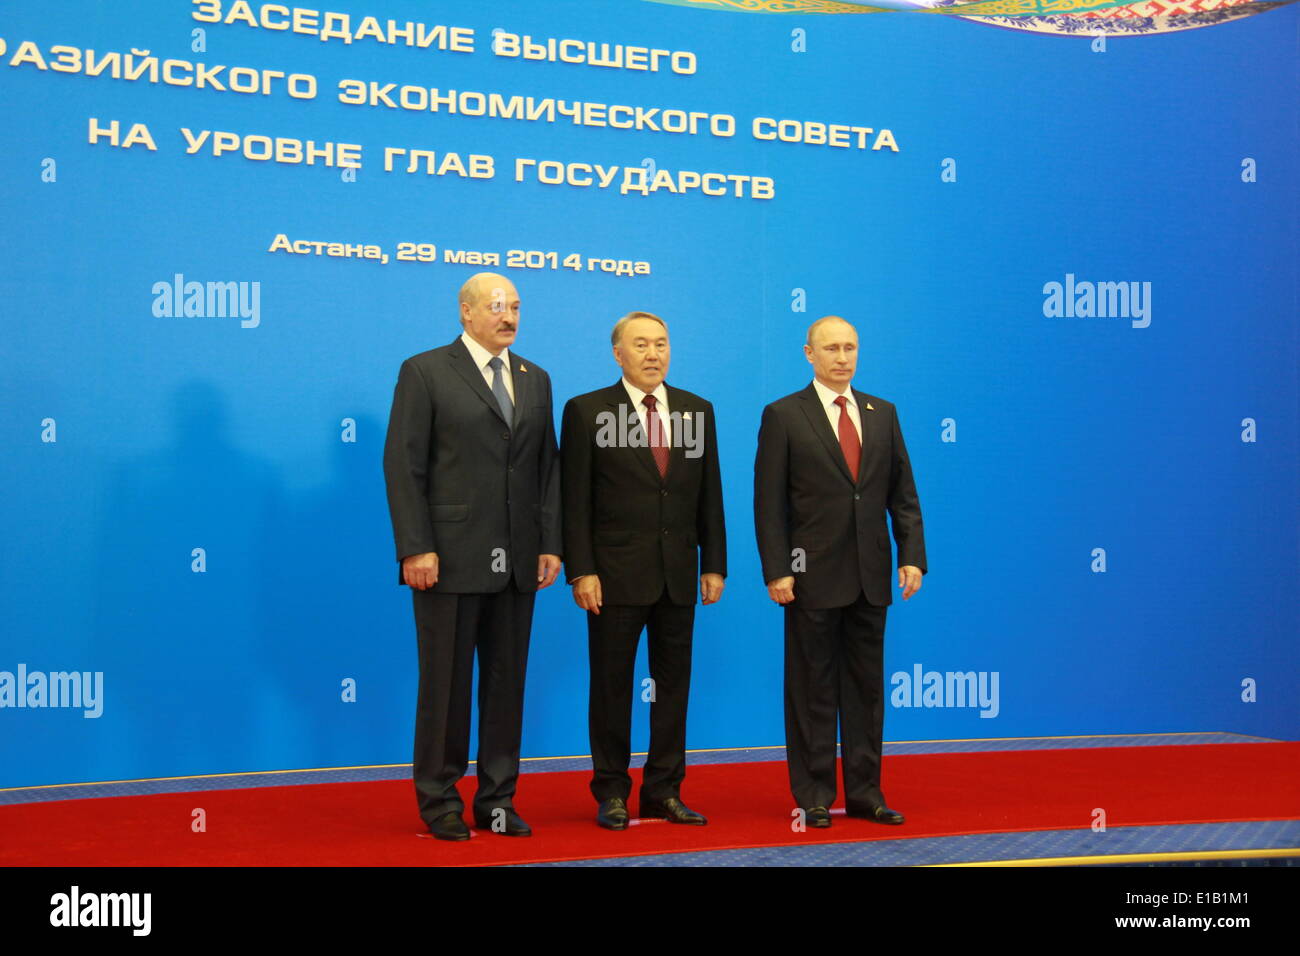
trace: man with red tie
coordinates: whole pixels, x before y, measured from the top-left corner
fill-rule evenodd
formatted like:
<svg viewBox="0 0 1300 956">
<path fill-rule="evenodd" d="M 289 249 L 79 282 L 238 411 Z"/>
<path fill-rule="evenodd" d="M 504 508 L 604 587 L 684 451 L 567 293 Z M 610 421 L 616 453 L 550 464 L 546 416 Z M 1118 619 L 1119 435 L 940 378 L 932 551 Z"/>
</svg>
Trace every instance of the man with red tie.
<svg viewBox="0 0 1300 956">
<path fill-rule="evenodd" d="M 706 606 L 721 597 L 726 573 L 726 547 L 719 459 L 712 404 L 694 394 L 665 384 L 670 357 L 667 324 L 652 313 L 634 312 L 617 321 L 610 340 L 623 377 L 615 385 L 571 398 L 564 409 L 561 442 L 565 568 L 575 602 L 587 612 L 590 664 L 589 725 L 594 773 L 590 788 L 598 804 L 597 824 L 619 831 L 629 826 L 631 705 L 636 651 L 642 629 L 647 631 L 651 683 L 644 685 L 650 705 L 650 741 L 639 794 L 639 817 L 700 826 L 707 821 L 679 799 L 685 772 L 686 719 L 696 593 Z"/>
<path fill-rule="evenodd" d="M 812 827 L 830 827 L 829 809 L 836 797 L 836 732 L 839 727 L 847 815 L 889 824 L 903 824 L 903 815 L 887 806 L 880 782 L 883 716 L 883 642 L 892 564 L 886 520 L 888 514 L 898 552 L 898 584 L 906 601 L 919 589 L 926 566 L 922 518 L 911 468 L 895 407 L 886 400 L 851 389 L 858 353 L 857 331 L 841 317 L 825 316 L 810 326 L 804 351 L 815 372 L 810 386 L 768 405 L 763 412 L 755 464 L 755 524 L 762 569 L 770 598 L 785 608 L 785 711 L 787 758 L 793 796 Z"/>
</svg>

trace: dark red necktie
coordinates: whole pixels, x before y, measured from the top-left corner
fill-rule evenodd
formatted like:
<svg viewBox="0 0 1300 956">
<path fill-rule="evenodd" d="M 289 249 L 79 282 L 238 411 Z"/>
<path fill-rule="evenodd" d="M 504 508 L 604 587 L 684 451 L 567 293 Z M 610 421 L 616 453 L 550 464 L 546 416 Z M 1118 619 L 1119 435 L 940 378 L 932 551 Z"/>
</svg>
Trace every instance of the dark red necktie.
<svg viewBox="0 0 1300 956">
<path fill-rule="evenodd" d="M 854 483 L 858 480 L 861 446 L 860 439 L 847 410 L 847 399 L 843 396 L 835 398 L 835 403 L 840 409 L 840 415 L 838 423 L 838 432 L 839 442 Z"/>
<path fill-rule="evenodd" d="M 665 439 L 661 420 L 656 410 L 657 401 L 655 397 L 647 394 L 643 397 L 643 402 L 647 410 L 647 427 L 650 447 L 661 478 L 665 477 L 668 469 L 669 459 L 669 450 L 668 443 Z"/>
</svg>

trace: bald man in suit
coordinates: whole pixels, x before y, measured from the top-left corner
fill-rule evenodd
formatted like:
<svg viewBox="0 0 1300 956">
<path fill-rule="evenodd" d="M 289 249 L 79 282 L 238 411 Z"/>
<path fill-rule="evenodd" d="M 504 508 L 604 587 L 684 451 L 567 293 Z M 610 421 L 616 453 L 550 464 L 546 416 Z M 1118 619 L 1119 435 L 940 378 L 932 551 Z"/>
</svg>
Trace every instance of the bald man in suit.
<svg viewBox="0 0 1300 956">
<path fill-rule="evenodd" d="M 793 796 L 810 827 L 830 827 L 829 809 L 836 797 L 836 732 L 839 727 L 847 815 L 895 825 L 905 822 L 901 813 L 888 807 L 881 788 L 883 709 L 883 643 L 892 564 L 886 520 L 888 515 L 898 550 L 898 584 L 906 601 L 920 588 L 926 562 L 921 510 L 896 409 L 890 402 L 851 388 L 858 352 L 857 331 L 841 317 L 827 316 L 812 324 L 803 350 L 815 373 L 808 387 L 764 408 L 755 463 L 755 526 L 763 573 L 770 598 L 784 608 L 787 759 Z"/>
<path fill-rule="evenodd" d="M 519 326 L 520 298 L 513 284 L 503 276 L 480 272 L 462 285 L 458 301 L 462 332 L 452 343 L 411 357 L 402 364 L 393 401 L 383 459 L 399 569 L 398 580 L 412 589 L 419 653 L 419 679 L 413 773 L 420 813 L 434 838 L 466 841 L 470 836 L 456 784 L 467 771 L 474 656 L 479 660 L 479 741 L 474 819 L 480 829 L 520 838 L 532 832 L 513 807 L 518 772 L 525 674 L 535 594 L 555 581 L 561 565 L 559 461 L 549 377 L 543 369 L 511 351 Z"/>
</svg>

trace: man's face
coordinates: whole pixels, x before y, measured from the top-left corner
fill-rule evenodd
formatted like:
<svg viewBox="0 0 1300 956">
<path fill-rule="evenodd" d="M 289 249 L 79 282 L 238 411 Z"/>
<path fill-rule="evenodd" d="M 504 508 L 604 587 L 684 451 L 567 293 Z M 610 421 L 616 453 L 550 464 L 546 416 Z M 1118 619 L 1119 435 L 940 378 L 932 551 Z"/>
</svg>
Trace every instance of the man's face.
<svg viewBox="0 0 1300 956">
<path fill-rule="evenodd" d="M 614 347 L 614 355 L 625 376 L 630 383 L 645 392 L 652 392 L 666 377 L 669 365 L 670 351 L 667 331 L 663 325 L 651 319 L 638 318 L 628 321 L 623 328 L 619 344 Z"/>
<path fill-rule="evenodd" d="M 812 345 L 805 345 L 805 355 L 813 366 L 816 380 L 833 390 L 842 393 L 849 385 L 855 372 L 857 359 L 857 336 L 851 325 L 843 321 L 825 322 L 814 331 Z"/>
<path fill-rule="evenodd" d="M 473 304 L 465 303 L 461 306 L 462 319 L 465 329 L 472 338 L 490 352 L 496 354 L 513 344 L 518 328 L 520 309 L 520 300 L 514 285 L 502 276 L 492 276 L 479 281 L 476 285 L 476 293 Z"/>
</svg>

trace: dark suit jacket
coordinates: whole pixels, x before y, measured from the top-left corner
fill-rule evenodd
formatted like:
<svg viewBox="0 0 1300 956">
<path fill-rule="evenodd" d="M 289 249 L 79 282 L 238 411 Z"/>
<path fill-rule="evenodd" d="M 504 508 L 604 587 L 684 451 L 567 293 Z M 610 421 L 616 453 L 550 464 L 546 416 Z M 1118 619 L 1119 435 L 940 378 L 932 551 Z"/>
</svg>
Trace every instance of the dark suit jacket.
<svg viewBox="0 0 1300 956">
<path fill-rule="evenodd" d="M 690 606 L 698 599 L 698 578 L 701 573 L 726 574 L 726 550 L 721 479 L 713 407 L 709 402 L 689 392 L 666 385 L 673 444 L 667 478 L 661 480 L 650 448 L 617 443 L 618 426 L 606 430 L 622 416 L 639 429 L 638 414 L 621 382 L 568 400 L 563 412 L 561 439 L 564 512 L 563 531 L 567 580 L 594 573 L 600 576 L 603 603 L 615 605 L 648 605 L 656 602 L 666 587 L 671 603 Z M 688 458 L 685 429 L 690 424 L 701 454 Z"/>
<path fill-rule="evenodd" d="M 852 605 L 861 590 L 870 604 L 883 606 L 891 604 L 891 558 L 885 513 L 891 518 L 899 566 L 911 565 L 927 571 L 921 511 L 895 406 L 883 399 L 854 390 L 862 426 L 862 453 L 858 480 L 855 484 L 815 388 L 812 384 L 767 406 L 763 413 L 755 465 L 755 522 L 764 582 L 794 574 L 795 603 L 812 610 Z M 804 554 L 803 570 L 792 569 L 792 552 L 798 547 Z"/>
<path fill-rule="evenodd" d="M 496 400 L 459 336 L 452 344 L 413 356 L 402 363 L 394 395 L 384 454 L 384 467 L 401 583 L 401 559 L 430 551 L 439 554 L 439 580 L 432 590 L 445 593 L 491 593 L 504 589 L 512 575 L 520 591 L 536 591 L 538 554 L 561 554 L 559 466 L 549 376 L 540 367 L 510 351 L 515 404 L 513 430 L 507 426 Z"/>
</svg>

